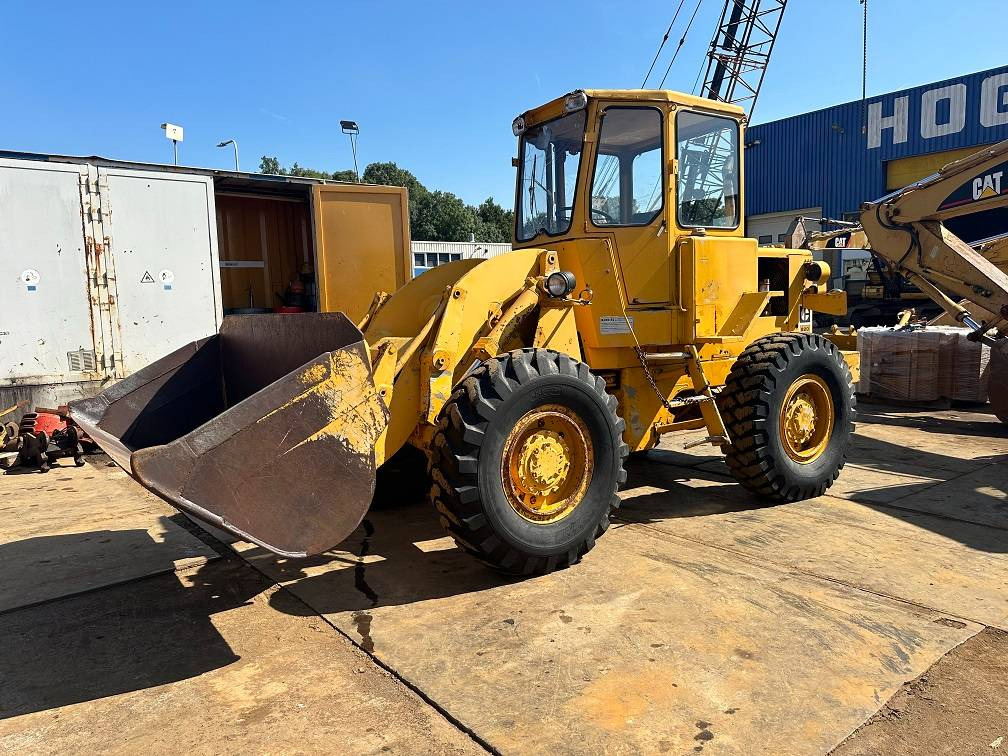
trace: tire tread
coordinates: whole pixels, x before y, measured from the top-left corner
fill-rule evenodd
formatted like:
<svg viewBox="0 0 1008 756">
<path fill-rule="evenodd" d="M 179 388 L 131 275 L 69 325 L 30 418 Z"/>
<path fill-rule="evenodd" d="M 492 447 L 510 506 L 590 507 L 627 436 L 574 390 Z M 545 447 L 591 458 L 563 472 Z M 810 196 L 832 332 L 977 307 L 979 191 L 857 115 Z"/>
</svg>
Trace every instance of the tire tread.
<svg viewBox="0 0 1008 756">
<path fill-rule="evenodd" d="M 613 426 L 621 434 L 625 424 L 617 414 L 616 399 L 606 392 L 604 380 L 594 375 L 585 364 L 553 350 L 525 348 L 482 362 L 465 377 L 443 410 L 433 439 L 430 466 L 433 483 L 430 495 L 442 525 L 459 547 L 496 570 L 517 575 L 543 574 L 576 563 L 594 546 L 596 538 L 605 532 L 621 501 L 614 491 L 607 509 L 589 534 L 565 553 L 551 556 L 529 556 L 514 548 L 494 533 L 482 509 L 477 478 L 479 451 L 486 429 L 503 400 L 521 386 L 547 375 L 561 375 L 574 378 L 598 395 L 610 415 Z M 619 462 L 616 479 L 620 485 L 626 480 L 625 462 L 629 447 L 620 438 L 617 447 Z"/>
</svg>

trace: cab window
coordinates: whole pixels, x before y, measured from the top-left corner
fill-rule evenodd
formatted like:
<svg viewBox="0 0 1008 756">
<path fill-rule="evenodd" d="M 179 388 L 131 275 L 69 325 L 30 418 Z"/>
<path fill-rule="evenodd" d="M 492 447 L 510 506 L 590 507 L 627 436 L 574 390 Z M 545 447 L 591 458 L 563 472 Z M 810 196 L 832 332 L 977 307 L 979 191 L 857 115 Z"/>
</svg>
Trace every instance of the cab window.
<svg viewBox="0 0 1008 756">
<path fill-rule="evenodd" d="M 739 226 L 739 131 L 737 122 L 732 119 L 682 110 L 676 118 L 678 173 L 678 223 L 684 227 L 735 228 Z"/>
<path fill-rule="evenodd" d="M 530 128 L 522 134 L 519 151 L 521 161 L 516 202 L 516 236 L 518 241 L 527 241 L 542 233 L 553 235 L 564 234 L 569 230 L 584 137 L 586 118 L 584 109 Z"/>
<path fill-rule="evenodd" d="M 603 113 L 590 200 L 590 219 L 595 226 L 641 226 L 650 224 L 661 212 L 663 205 L 663 132 L 661 111 L 650 107 L 610 107 Z"/>
</svg>

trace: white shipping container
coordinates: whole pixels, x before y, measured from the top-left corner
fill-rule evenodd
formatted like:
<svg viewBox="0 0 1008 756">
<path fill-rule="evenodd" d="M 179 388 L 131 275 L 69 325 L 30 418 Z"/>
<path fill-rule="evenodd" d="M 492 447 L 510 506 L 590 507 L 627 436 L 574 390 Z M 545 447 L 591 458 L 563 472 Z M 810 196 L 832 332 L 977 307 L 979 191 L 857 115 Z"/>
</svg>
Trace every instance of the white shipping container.
<svg viewBox="0 0 1008 756">
<path fill-rule="evenodd" d="M 91 393 L 104 382 L 124 376 L 191 341 L 216 332 L 221 322 L 220 286 L 212 177 L 178 172 L 152 172 L 86 163 L 0 159 L 0 276 L 4 292 L 0 334 L 0 409 L 26 398 L 33 405 L 54 406 Z"/>
</svg>

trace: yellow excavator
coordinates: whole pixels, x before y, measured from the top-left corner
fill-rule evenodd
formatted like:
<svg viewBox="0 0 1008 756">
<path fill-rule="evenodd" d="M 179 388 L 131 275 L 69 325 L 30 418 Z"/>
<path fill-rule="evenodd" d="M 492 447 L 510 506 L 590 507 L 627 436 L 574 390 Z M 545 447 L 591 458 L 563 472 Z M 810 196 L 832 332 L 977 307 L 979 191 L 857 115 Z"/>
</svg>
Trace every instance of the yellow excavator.
<svg viewBox="0 0 1008 756">
<path fill-rule="evenodd" d="M 988 387 L 989 401 L 997 417 L 1008 424 L 1008 275 L 999 263 L 1004 258 L 1003 241 L 997 240 L 977 251 L 946 228 L 944 221 L 960 216 L 1008 206 L 1008 140 L 1007 140 L 945 166 L 936 173 L 861 208 L 860 225 L 873 252 L 883 257 L 891 267 L 937 303 L 953 321 L 972 330 L 969 338 L 991 346 Z"/>
<path fill-rule="evenodd" d="M 1008 206 L 1008 140 L 991 146 L 941 168 L 938 172 L 873 202 L 862 205 L 859 224 L 847 223 L 832 230 L 808 234 L 799 218 L 788 231 L 793 245 L 813 250 L 866 249 L 883 259 L 890 275 L 896 273 L 939 306 L 944 314 L 930 322 L 941 325 L 955 324 L 970 328 L 970 338 L 992 347 L 988 372 L 989 403 L 997 418 L 1008 424 L 1008 311 L 1008 232 L 969 246 L 943 225 L 946 220 Z"/>
<path fill-rule="evenodd" d="M 729 469 L 745 488 L 770 501 L 785 502 L 823 494 L 838 476 L 848 453 L 854 421 L 857 354 L 811 331 L 811 312 L 845 313 L 846 295 L 825 290 L 831 271 L 805 250 L 761 248 L 742 232 L 744 112 L 736 106 L 662 90 L 578 90 L 520 115 L 512 124 L 518 143 L 514 252 L 484 260 L 465 260 L 433 268 L 392 294 L 377 292 L 371 309 L 357 326 L 340 313 L 227 317 L 219 333 L 171 354 L 92 398 L 71 404 L 70 415 L 138 481 L 186 513 L 285 556 L 302 556 L 330 549 L 356 528 L 372 501 L 376 471 L 409 446 L 424 453 L 432 481 L 430 497 L 445 528 L 462 549 L 497 569 L 514 574 L 539 574 L 577 562 L 611 523 L 628 453 L 649 450 L 666 434 L 692 430 L 724 453 Z M 870 233 L 905 263 L 924 230 L 902 231 L 883 200 Z M 992 280 L 989 289 L 1005 295 L 1008 284 Z"/>
</svg>

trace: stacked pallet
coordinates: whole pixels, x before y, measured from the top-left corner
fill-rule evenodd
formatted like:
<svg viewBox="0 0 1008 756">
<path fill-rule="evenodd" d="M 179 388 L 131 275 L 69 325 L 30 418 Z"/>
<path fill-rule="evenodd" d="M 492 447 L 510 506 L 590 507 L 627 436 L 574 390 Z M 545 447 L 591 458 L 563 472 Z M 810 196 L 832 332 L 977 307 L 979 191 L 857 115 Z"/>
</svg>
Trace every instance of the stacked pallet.
<svg viewBox="0 0 1008 756">
<path fill-rule="evenodd" d="M 895 330 L 887 328 L 864 328 L 857 333 L 861 365 L 861 374 L 857 389 L 859 393 L 881 398 L 914 401 L 954 400 L 980 402 L 987 401 L 987 367 L 989 360 L 989 347 L 966 339 L 969 329 L 952 327 L 929 327 L 922 330 Z"/>
</svg>

